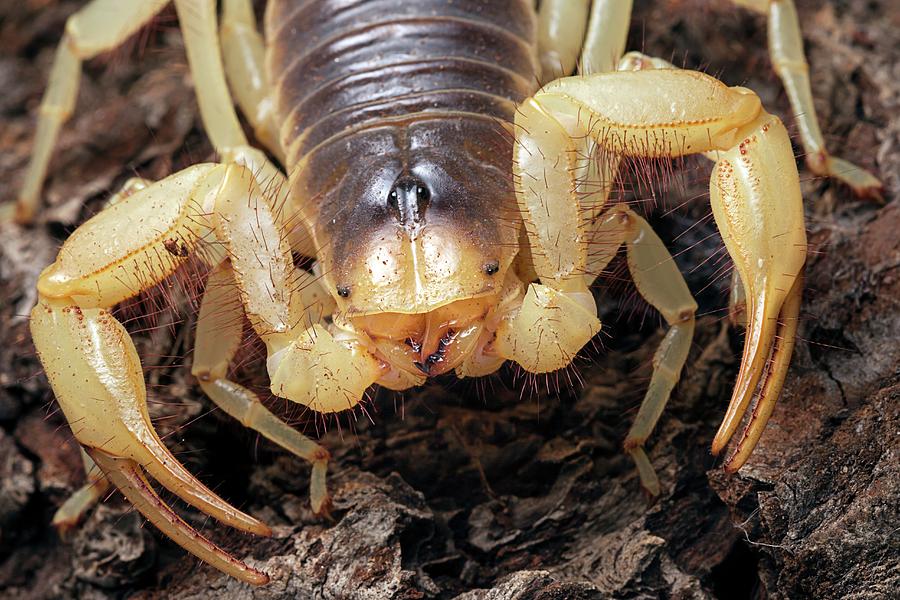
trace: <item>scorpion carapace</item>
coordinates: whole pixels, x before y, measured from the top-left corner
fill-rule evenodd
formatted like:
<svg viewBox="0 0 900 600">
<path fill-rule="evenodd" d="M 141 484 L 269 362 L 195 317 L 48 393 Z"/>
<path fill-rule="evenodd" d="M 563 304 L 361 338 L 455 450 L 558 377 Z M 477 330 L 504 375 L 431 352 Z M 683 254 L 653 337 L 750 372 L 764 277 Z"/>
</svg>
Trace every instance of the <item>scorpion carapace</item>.
<svg viewBox="0 0 900 600">
<path fill-rule="evenodd" d="M 609 194 L 621 159 L 701 154 L 715 161 L 709 189 L 712 212 L 735 268 L 733 300 L 746 306 L 746 343 L 735 389 L 712 449 L 719 453 L 749 417 L 724 468 L 735 472 L 749 459 L 781 392 L 794 346 L 806 250 L 804 215 L 794 154 L 787 131 L 752 92 L 635 52 L 623 56 L 632 3 L 627 0 L 465 0 L 271 0 L 266 11 L 266 39 L 259 35 L 252 0 L 222 0 L 221 28 L 215 0 L 174 0 L 205 128 L 222 161 L 195 165 L 156 182 L 130 179 L 107 208 L 75 230 L 37 283 L 39 300 L 31 315 L 32 337 L 60 406 L 94 469 L 90 484 L 61 506 L 54 521 L 70 528 L 112 483 L 163 532 L 204 561 L 248 582 L 264 583 L 268 576 L 235 558 L 192 529 L 155 493 L 147 475 L 191 505 L 233 527 L 265 536 L 266 525 L 230 505 L 188 472 L 159 439 L 150 420 L 140 359 L 126 328 L 111 314 L 114 306 L 159 283 L 195 257 L 211 267 L 198 316 L 191 373 L 217 408 L 311 464 L 310 499 L 315 513 L 328 507 L 326 476 L 329 452 L 270 412 L 254 392 L 229 378 L 247 319 L 266 348 L 271 393 L 324 413 L 356 407 L 373 383 L 402 390 L 451 369 L 461 377 L 491 373 L 510 360 L 532 374 L 563 369 L 601 328 L 591 285 L 622 247 L 637 290 L 662 316 L 669 328 L 654 357 L 648 390 L 624 443 L 645 489 L 658 494 L 661 485 L 643 448 L 677 383 L 691 347 L 697 304 L 664 244 L 644 219 Z M 58 129 L 75 105 L 81 61 L 117 46 L 165 6 L 168 0 L 93 0 L 69 19 L 40 111 L 34 151 L 16 209 L 19 221 L 32 218 Z M 847 182 L 858 194 L 876 194 L 881 184 L 871 175 L 826 153 L 816 119 L 793 1 L 734 0 L 767 16 L 773 62 L 789 93 L 811 170 Z M 233 96 L 265 149 L 287 169 L 287 176 L 262 152 L 250 146 L 232 104 Z M 297 267 L 297 254 L 314 260 L 310 269 Z"/>
</svg>

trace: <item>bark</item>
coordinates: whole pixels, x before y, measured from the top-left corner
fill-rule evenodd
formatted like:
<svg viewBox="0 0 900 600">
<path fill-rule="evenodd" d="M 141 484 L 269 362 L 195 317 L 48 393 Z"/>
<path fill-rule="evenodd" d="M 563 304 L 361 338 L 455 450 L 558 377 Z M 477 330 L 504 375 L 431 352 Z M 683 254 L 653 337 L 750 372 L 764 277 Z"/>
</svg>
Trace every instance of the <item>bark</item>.
<svg viewBox="0 0 900 600">
<path fill-rule="evenodd" d="M 330 521 L 310 514 L 307 466 L 212 410 L 189 376 L 193 309 L 187 300 L 155 312 L 155 300 L 196 296 L 197 285 L 181 280 L 165 293 L 121 309 L 126 314 L 152 312 L 135 337 L 146 363 L 155 425 L 184 463 L 228 499 L 274 526 L 270 540 L 238 535 L 185 508 L 186 519 L 273 577 L 270 586 L 251 590 L 192 559 L 150 527 L 116 495 L 92 512 L 83 526 L 62 540 L 49 525 L 54 509 L 83 482 L 77 446 L 57 409 L 30 344 L 27 322 L 37 276 L 67 234 L 135 172 L 152 180 L 214 156 L 199 122 L 174 12 L 167 12 L 122 49 L 87 64 L 75 116 L 64 128 L 44 195 L 47 206 L 34 228 L 0 225 L 0 591 L 4 598 L 454 598 L 472 600 L 575 598 L 888 598 L 900 588 L 900 203 L 900 15 L 890 2 L 799 2 L 817 106 L 832 151 L 878 173 L 886 185 L 885 206 L 855 199 L 846 189 L 801 170 L 812 241 L 799 343 L 781 401 L 751 462 L 736 476 L 726 476 L 708 450 L 736 375 L 743 337 L 724 323 L 728 277 L 705 197 L 708 166 L 687 160 L 681 176 L 658 164 L 653 178 L 639 165 L 625 178 L 679 261 L 702 308 L 688 368 L 647 448 L 664 487 L 658 499 L 643 497 L 632 464 L 619 448 L 648 381 L 650 359 L 661 337 L 659 318 L 634 298 L 633 288 L 614 277 L 601 287 L 601 312 L 607 333 L 574 369 L 552 378 L 519 377 L 513 369 L 476 383 L 447 380 L 401 396 L 381 393 L 356 414 L 321 422 L 288 408 L 285 415 L 333 451 L 329 481 L 336 502 Z M 765 20 L 723 4 L 691 0 L 638 1 L 628 45 L 756 90 L 768 108 L 792 125 L 787 101 L 766 55 Z M 13 200 L 29 154 L 37 105 L 65 18 L 82 3 L 27 0 L 0 7 L 0 202 Z M 242 379 L 259 385 L 259 350 L 248 342 Z"/>
</svg>

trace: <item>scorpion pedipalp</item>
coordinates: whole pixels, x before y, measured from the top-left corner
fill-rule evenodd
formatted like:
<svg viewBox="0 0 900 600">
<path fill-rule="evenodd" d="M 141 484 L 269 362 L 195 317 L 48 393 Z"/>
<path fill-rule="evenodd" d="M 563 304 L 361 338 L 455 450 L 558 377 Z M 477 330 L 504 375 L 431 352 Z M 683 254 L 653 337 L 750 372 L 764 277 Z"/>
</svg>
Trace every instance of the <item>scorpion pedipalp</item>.
<svg viewBox="0 0 900 600">
<path fill-rule="evenodd" d="M 516 146 L 517 194 L 540 282 L 570 294 L 582 285 L 591 225 L 577 218 L 577 187 L 573 174 L 578 149 L 572 141 L 590 137 L 613 155 L 668 158 L 701 152 L 718 160 L 709 186 L 713 213 L 746 292 L 748 315 L 747 341 L 734 395 L 712 450 L 720 452 L 736 430 L 765 372 L 757 410 L 727 468 L 735 471 L 750 454 L 775 403 L 788 367 L 784 349 L 792 349 L 796 324 L 778 326 L 778 319 L 796 320 L 800 288 L 797 282 L 806 259 L 806 237 L 800 188 L 789 137 L 781 121 L 764 111 L 757 96 L 745 88 L 729 88 L 707 75 L 676 69 L 652 69 L 560 79 L 546 86 L 519 109 Z M 682 333 L 664 341 L 654 361 L 654 376 L 625 448 L 635 456 L 646 488 L 658 487 L 640 448 L 659 416 L 685 360 L 696 306 L 676 269 L 658 268 L 672 262 L 658 238 L 646 247 L 655 249 L 641 259 L 639 249 L 653 238 L 635 214 L 618 209 L 624 220 L 598 222 L 626 232 L 630 269 L 640 292 L 664 314 L 673 331 Z M 562 319 L 580 320 L 548 303 L 544 322 L 550 324 L 531 337 L 552 348 Z M 558 244 L 562 231 L 575 231 Z M 776 333 L 783 336 L 776 347 Z"/>
</svg>

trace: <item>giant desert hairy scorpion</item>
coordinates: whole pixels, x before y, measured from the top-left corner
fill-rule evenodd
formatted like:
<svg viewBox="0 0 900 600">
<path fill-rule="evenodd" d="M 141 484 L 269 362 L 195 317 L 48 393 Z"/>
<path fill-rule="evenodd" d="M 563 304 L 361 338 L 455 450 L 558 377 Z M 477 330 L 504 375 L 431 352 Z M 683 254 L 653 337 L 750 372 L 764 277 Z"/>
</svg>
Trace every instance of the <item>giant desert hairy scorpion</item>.
<svg viewBox="0 0 900 600">
<path fill-rule="evenodd" d="M 488 375 L 510 360 L 533 374 L 563 369 L 601 328 L 590 286 L 623 245 L 636 288 L 670 326 L 655 356 L 649 388 L 625 443 L 645 488 L 656 493 L 660 485 L 643 448 L 679 378 L 692 340 L 696 304 L 666 248 L 644 219 L 622 203 L 606 202 L 621 159 L 705 155 L 715 162 L 709 190 L 713 214 L 738 274 L 733 297 L 746 303 L 746 344 L 733 396 L 712 447 L 717 454 L 729 443 L 755 396 L 759 396 L 725 470 L 739 470 L 755 447 L 779 396 L 793 351 L 807 241 L 798 175 L 788 132 L 751 91 L 625 49 L 631 0 L 433 0 L 269 0 L 261 37 L 250 0 L 223 0 L 220 20 L 215 0 L 175 0 L 204 126 L 222 162 L 195 165 L 156 182 L 132 179 L 104 210 L 75 230 L 40 279 L 30 325 L 36 349 L 72 431 L 100 472 L 58 512 L 58 521 L 72 521 L 113 484 L 154 524 L 189 552 L 230 575 L 260 585 L 268 576 L 228 554 L 184 522 L 152 489 L 147 475 L 194 507 L 238 529 L 266 536 L 268 526 L 228 504 L 185 469 L 160 440 L 149 420 L 141 362 L 127 333 L 109 310 L 171 275 L 188 260 L 200 259 L 211 268 L 199 314 L 192 372 L 213 403 L 242 423 L 312 464 L 311 503 L 317 513 L 327 505 L 327 451 L 272 414 L 250 390 L 227 378 L 245 316 L 265 345 L 272 393 L 325 414 L 353 408 L 373 383 L 400 391 L 452 370 L 460 377 Z M 15 212 L 21 222 L 32 220 L 59 128 L 74 109 L 82 61 L 114 48 L 154 17 L 170 0 L 93 0 L 68 20 L 40 109 L 34 151 Z M 738 4 L 768 16 L 771 59 L 788 92 L 811 171 L 842 180 L 860 194 L 874 194 L 881 184 L 869 174 L 826 153 L 813 108 L 797 16 L 792 0 L 734 0 Z M 236 117 L 232 96 L 269 154 L 251 147 Z M 295 254 L 315 259 L 312 269 L 297 268 Z"/>
</svg>

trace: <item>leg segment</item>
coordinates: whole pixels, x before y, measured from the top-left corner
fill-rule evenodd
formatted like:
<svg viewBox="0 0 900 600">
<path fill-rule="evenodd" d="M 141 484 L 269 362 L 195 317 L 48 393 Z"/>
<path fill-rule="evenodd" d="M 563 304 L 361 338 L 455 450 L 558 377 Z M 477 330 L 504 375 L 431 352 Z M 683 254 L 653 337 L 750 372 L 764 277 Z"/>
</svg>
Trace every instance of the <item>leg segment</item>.
<svg viewBox="0 0 900 600">
<path fill-rule="evenodd" d="M 770 353 L 777 333 L 775 323 L 787 300 L 795 296 L 794 286 L 805 260 L 806 239 L 798 177 L 788 134 L 779 120 L 763 111 L 758 98 L 747 89 L 726 87 L 705 74 L 680 70 L 646 70 L 561 79 L 548 85 L 521 106 L 516 118 L 517 136 L 514 151 L 518 197 L 537 274 L 563 292 L 576 289 L 572 277 L 585 267 L 584 228 L 577 213 L 571 167 L 573 140 L 589 136 L 614 155 L 669 158 L 694 153 L 715 153 L 718 158 L 711 182 L 711 203 L 716 221 L 746 291 L 749 326 L 741 369 L 729 409 L 713 447 L 715 453 L 727 443 L 741 419 L 764 372 L 782 381 L 788 364 Z M 748 455 L 757 438 L 747 434 L 737 449 L 738 455 Z M 763 395 L 758 403 L 767 410 L 777 398 Z M 763 386 L 762 393 L 778 392 L 778 385 Z"/>
<path fill-rule="evenodd" d="M 538 25 L 538 43 L 542 82 L 548 82 L 561 76 L 566 76 L 574 72 L 577 65 L 579 74 L 587 74 L 614 71 L 624 52 L 631 15 L 632 0 L 544 0 L 540 7 Z"/>
<path fill-rule="evenodd" d="M 615 71 L 624 52 L 631 18 L 632 6 L 632 0 L 594 0 L 583 48 L 579 72 L 585 75 Z"/>
<path fill-rule="evenodd" d="M 252 125 L 256 136 L 266 147 L 283 162 L 284 158 L 278 128 L 274 119 L 274 105 L 264 63 L 264 42 L 258 30 L 251 0 L 225 0 L 223 4 L 220 36 L 225 70 L 234 97 L 246 117 Z"/>
<path fill-rule="evenodd" d="M 216 266 L 228 256 L 245 313 L 269 348 L 273 392 L 321 411 L 341 410 L 357 403 L 365 389 L 382 375 L 382 365 L 357 341 L 324 329 L 321 316 L 333 313 L 333 301 L 314 281 L 314 276 L 296 269 L 280 222 L 250 169 L 267 178 L 274 169 L 250 148 L 236 148 L 234 158 L 244 164 L 197 165 L 133 193 L 120 195 L 117 201 L 76 230 L 64 244 L 55 263 L 46 269 L 38 282 L 39 302 L 32 314 L 31 329 L 34 342 L 60 404 L 75 435 L 108 478 L 161 530 L 194 554 L 235 577 L 254 583 L 265 582 L 266 576 L 227 555 L 186 525 L 158 498 L 143 475 L 144 471 L 190 504 L 232 526 L 266 536 L 267 526 L 230 506 L 187 472 L 161 442 L 150 424 L 141 364 L 128 334 L 106 309 L 165 279 L 194 254 Z M 228 335 L 227 311 L 221 321 L 209 317 L 201 327 L 197 371 L 209 396 L 232 415 L 314 463 L 312 498 L 315 509 L 321 509 L 326 497 L 324 478 L 327 454 L 268 413 L 249 392 L 223 378 L 236 338 Z M 223 300 L 211 291 L 205 316 L 216 313 Z"/>
<path fill-rule="evenodd" d="M 581 53 L 592 0 L 544 0 L 540 7 L 538 18 L 538 37 L 539 57 L 541 68 L 541 81 L 546 82 L 561 76 L 567 76 L 574 72 L 578 58 Z"/>
<path fill-rule="evenodd" d="M 540 282 L 529 286 L 520 310 L 503 321 L 498 329 L 494 350 L 500 356 L 514 361 L 530 372 L 539 373 L 556 370 L 569 364 L 574 356 L 601 328 L 593 298 L 588 288 L 625 240 L 623 230 L 613 217 L 600 214 L 604 207 L 619 163 L 619 156 L 601 150 L 598 160 L 591 160 L 597 140 L 584 132 L 573 135 L 536 103 L 525 102 L 518 109 L 514 169 L 518 180 L 516 192 L 520 211 L 524 220 L 532 266 Z M 646 63 L 626 56 L 620 63 L 621 68 L 638 69 L 647 67 Z"/>
<path fill-rule="evenodd" d="M 624 442 L 624 447 L 637 464 L 643 487 L 654 496 L 659 494 L 659 482 L 642 446 L 653 430 L 679 378 L 690 348 L 694 330 L 694 317 L 697 306 L 682 276 L 665 246 L 646 221 L 628 209 L 622 209 L 621 213 L 626 231 L 629 270 L 641 295 L 660 312 L 670 327 L 653 358 L 653 372 L 649 386 L 636 418 Z"/>
<path fill-rule="evenodd" d="M 216 0 L 174 0 L 190 66 L 202 119 L 206 132 L 215 148 L 226 162 L 231 162 L 230 149 L 248 145 L 237 117 L 226 82 L 219 43 L 216 7 Z"/>
<path fill-rule="evenodd" d="M 109 491 L 110 482 L 86 452 L 82 449 L 81 451 L 87 482 L 64 502 L 56 512 L 53 517 L 52 523 L 62 539 L 81 522 L 85 516 Z"/>
<path fill-rule="evenodd" d="M 498 328 L 493 350 L 500 356 L 516 362 L 529 372 L 538 373 L 554 371 L 570 364 L 575 355 L 600 329 L 596 305 L 585 278 L 588 253 L 590 220 L 583 217 L 573 173 L 582 165 L 580 151 L 584 137 L 569 137 L 552 118 L 547 119 L 534 103 L 527 102 L 518 108 L 522 118 L 517 117 L 517 141 L 514 152 L 514 174 L 518 206 L 523 219 L 533 266 L 540 283 L 530 284 L 519 309 L 505 318 Z"/>
<path fill-rule="evenodd" d="M 57 50 L 47 90 L 41 104 L 34 149 L 16 207 L 16 221 L 31 222 L 38 207 L 40 192 L 60 126 L 71 114 L 76 101 L 82 61 L 114 48 L 143 26 L 167 4 L 169 0 L 94 0 L 67 20 L 66 33 Z M 246 145 L 247 141 L 240 126 L 226 85 L 218 41 L 215 0 L 175 0 L 176 6 L 195 83 L 200 110 L 206 131 L 216 149 L 228 159 L 230 149 Z"/>
<path fill-rule="evenodd" d="M 294 454 L 312 463 L 311 488 L 311 504 L 317 514 L 327 505 L 326 473 L 329 456 L 328 451 L 291 427 L 269 411 L 252 391 L 226 378 L 227 370 L 237 350 L 242 337 L 244 313 L 229 262 L 224 262 L 209 275 L 198 319 L 192 373 L 208 396 L 227 414 Z"/>
<path fill-rule="evenodd" d="M 48 87 L 40 105 L 34 147 L 22 187 L 17 201 L 15 219 L 23 223 L 30 222 L 37 211 L 40 193 L 52 152 L 61 126 L 71 114 L 76 103 L 82 62 L 115 48 L 144 25 L 167 4 L 169 0 L 94 0 L 69 18 L 65 28 L 65 34 L 58 47 L 49 78 Z"/>
<path fill-rule="evenodd" d="M 857 195 L 879 197 L 882 187 L 881 182 L 868 172 L 845 160 L 831 156 L 827 151 L 816 114 L 810 86 L 808 68 L 803 49 L 802 34 L 796 9 L 793 0 L 734 0 L 735 3 L 767 16 L 769 50 L 775 71 L 781 79 L 789 98 L 798 127 L 808 166 L 817 175 L 835 178 L 851 187 Z"/>
</svg>

